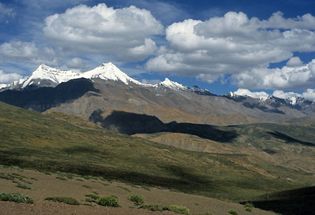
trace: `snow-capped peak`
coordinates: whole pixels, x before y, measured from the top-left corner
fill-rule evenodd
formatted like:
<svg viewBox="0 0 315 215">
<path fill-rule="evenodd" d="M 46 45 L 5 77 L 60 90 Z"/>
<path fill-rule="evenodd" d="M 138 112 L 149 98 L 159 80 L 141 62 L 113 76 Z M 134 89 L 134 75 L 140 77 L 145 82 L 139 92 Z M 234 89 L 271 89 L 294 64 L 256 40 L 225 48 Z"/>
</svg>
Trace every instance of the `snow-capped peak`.
<svg viewBox="0 0 315 215">
<path fill-rule="evenodd" d="M 110 62 L 108 63 L 104 63 L 96 68 L 89 71 L 85 72 L 81 74 L 81 77 L 89 79 L 98 78 L 105 80 L 109 80 L 120 81 L 127 85 L 130 83 L 141 85 L 141 82 L 138 81 L 130 77 L 126 74 L 120 70 L 120 69 Z"/>
<path fill-rule="evenodd" d="M 166 77 L 164 81 L 159 83 L 159 85 L 160 85 L 167 88 L 178 90 L 184 90 L 187 88 L 181 84 L 180 84 L 177 82 L 171 81 L 171 80 L 167 78 Z"/>
<path fill-rule="evenodd" d="M 253 92 L 247 89 L 240 89 L 242 88 L 238 89 L 238 90 L 234 92 L 230 92 L 230 96 L 233 97 L 241 96 L 246 97 L 248 97 L 261 100 L 261 101 L 265 101 L 266 100 L 270 97 L 268 93 L 262 91 L 260 92 Z"/>
<path fill-rule="evenodd" d="M 26 88 L 25 87 L 33 84 L 35 80 L 36 81 L 43 80 L 47 80 L 55 84 L 60 84 L 58 83 L 66 82 L 72 79 L 77 78 L 79 74 L 70 70 L 68 71 L 64 71 L 54 68 L 48 66 L 44 64 L 41 64 L 32 74 L 32 75 L 25 80 L 22 86 L 22 88 Z"/>
<path fill-rule="evenodd" d="M 298 98 L 302 98 L 302 95 L 297 93 L 291 92 L 285 92 L 281 90 L 278 90 L 274 91 L 272 95 L 277 98 L 288 100 L 291 105 L 296 105 L 298 100 L 300 99 Z"/>
<path fill-rule="evenodd" d="M 6 88 L 10 85 L 7 84 L 0 84 L 0 89 Z"/>
</svg>

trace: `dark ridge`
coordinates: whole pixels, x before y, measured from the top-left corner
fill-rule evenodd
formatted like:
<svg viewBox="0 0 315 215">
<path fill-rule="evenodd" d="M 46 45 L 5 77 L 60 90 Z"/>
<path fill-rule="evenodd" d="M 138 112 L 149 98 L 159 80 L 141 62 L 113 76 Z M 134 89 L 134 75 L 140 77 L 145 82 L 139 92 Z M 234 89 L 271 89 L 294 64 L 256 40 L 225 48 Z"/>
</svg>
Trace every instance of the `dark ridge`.
<svg viewBox="0 0 315 215">
<path fill-rule="evenodd" d="M 262 197 L 262 200 L 250 202 L 256 207 L 266 210 L 271 210 L 278 213 L 285 215 L 297 215 L 314 214 L 315 196 L 315 187 L 307 187 L 299 189 L 292 190 L 271 194 L 267 194 Z"/>
<path fill-rule="evenodd" d="M 202 138 L 208 139 L 221 142 L 232 142 L 237 136 L 236 131 L 232 130 L 222 130 L 214 126 L 205 124 L 182 123 L 172 122 L 168 123 L 164 123 L 155 116 L 119 111 L 113 111 L 110 115 L 105 118 L 102 117 L 100 109 L 92 113 L 89 119 L 95 123 L 99 123 L 105 128 L 109 129 L 113 128 L 117 129 L 121 133 L 131 135 L 139 133 L 148 133 L 167 132 L 182 133 L 194 135 L 198 136 Z"/>
<path fill-rule="evenodd" d="M 290 144 L 298 143 L 302 145 L 309 146 L 313 146 L 314 148 L 315 144 L 315 143 L 305 141 L 297 139 L 287 135 L 287 134 L 282 133 L 277 131 L 271 131 L 273 132 L 269 131 L 271 132 L 266 132 L 271 135 L 275 138 L 283 140 L 287 143 Z"/>
<path fill-rule="evenodd" d="M 70 81 L 60 84 L 54 88 L 50 87 L 40 87 L 42 88 L 29 87 L 23 90 L 6 90 L 0 93 L 0 101 L 16 106 L 24 108 L 31 109 L 42 112 L 50 108 L 62 103 L 76 99 L 84 95 L 86 92 L 91 91 L 98 92 L 98 90 L 94 88 L 93 84 L 90 80 L 81 78 L 81 79 L 70 80 Z"/>
</svg>

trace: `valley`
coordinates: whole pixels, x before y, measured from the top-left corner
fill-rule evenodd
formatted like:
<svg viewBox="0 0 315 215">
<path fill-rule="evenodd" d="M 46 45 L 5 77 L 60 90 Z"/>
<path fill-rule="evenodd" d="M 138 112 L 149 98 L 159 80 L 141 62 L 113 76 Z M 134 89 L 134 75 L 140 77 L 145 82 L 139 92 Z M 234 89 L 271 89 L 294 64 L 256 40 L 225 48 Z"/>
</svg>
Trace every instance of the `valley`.
<svg viewBox="0 0 315 215">
<path fill-rule="evenodd" d="M 202 90 L 189 88 L 169 80 L 156 85 L 145 85 L 129 77 L 112 64 L 105 64 L 84 74 L 89 74 L 92 78 L 76 78 L 56 83 L 50 81 L 43 76 L 45 81 L 27 79 L 25 83 L 37 83 L 30 86 L 22 84 L 17 88 L 4 89 L 0 93 L 0 147 L 1 182 L 0 191 L 5 195 L 18 192 L 33 198 L 34 204 L 31 209 L 29 205 L 12 207 L 14 203 L 0 202 L 1 206 L 17 214 L 21 209 L 36 214 L 52 214 L 58 211 L 77 211 L 77 214 L 101 213 L 116 214 L 148 214 L 160 212 L 164 214 L 174 213 L 172 205 L 182 206 L 189 209 L 189 214 L 229 214 L 231 210 L 239 214 L 250 214 L 245 208 L 250 206 L 251 214 L 274 214 L 253 207 L 259 207 L 270 211 L 278 209 L 268 202 L 260 202 L 266 195 L 314 186 L 315 176 L 315 131 L 312 108 L 313 104 L 302 102 L 295 105 L 269 97 L 265 101 L 249 97 L 240 97 L 218 96 Z M 115 195 L 122 202 L 119 208 L 103 208 L 94 201 L 86 202 L 85 195 L 93 194 L 98 195 Z M 137 208 L 133 208 L 127 196 L 137 192 L 146 198 L 147 204 Z M 77 206 L 47 201 L 47 197 L 56 198 L 72 198 L 79 202 Z M 58 71 L 50 69 L 43 74 L 55 75 L 59 75 Z M 25 178 L 38 178 L 28 185 Z M 40 86 L 39 83 L 54 84 L 53 86 Z M 289 211 L 282 208 L 280 212 L 285 214 Z M 46 182 L 51 185 L 43 187 Z"/>
</svg>

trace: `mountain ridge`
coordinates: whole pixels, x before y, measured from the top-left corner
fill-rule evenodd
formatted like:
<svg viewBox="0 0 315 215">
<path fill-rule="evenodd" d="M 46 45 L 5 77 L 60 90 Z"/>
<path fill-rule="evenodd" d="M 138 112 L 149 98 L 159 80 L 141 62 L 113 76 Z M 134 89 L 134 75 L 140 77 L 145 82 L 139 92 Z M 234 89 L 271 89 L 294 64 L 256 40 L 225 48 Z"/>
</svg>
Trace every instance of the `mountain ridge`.
<svg viewBox="0 0 315 215">
<path fill-rule="evenodd" d="M 132 78 L 118 68 L 117 66 L 110 62 L 104 63 L 90 70 L 82 72 L 77 72 L 70 70 L 63 70 L 55 68 L 42 64 L 29 76 L 13 82 L 9 84 L 1 84 L 0 87 L 1 91 L 8 89 L 23 89 L 29 87 L 55 87 L 59 84 L 75 79 L 83 78 L 92 80 L 93 79 L 100 79 L 105 80 L 122 82 L 126 85 L 133 84 L 146 87 L 163 87 L 175 90 L 184 90 L 188 88 L 179 83 L 172 81 L 167 78 L 159 83 L 153 84 L 143 83 L 139 81 Z"/>
</svg>

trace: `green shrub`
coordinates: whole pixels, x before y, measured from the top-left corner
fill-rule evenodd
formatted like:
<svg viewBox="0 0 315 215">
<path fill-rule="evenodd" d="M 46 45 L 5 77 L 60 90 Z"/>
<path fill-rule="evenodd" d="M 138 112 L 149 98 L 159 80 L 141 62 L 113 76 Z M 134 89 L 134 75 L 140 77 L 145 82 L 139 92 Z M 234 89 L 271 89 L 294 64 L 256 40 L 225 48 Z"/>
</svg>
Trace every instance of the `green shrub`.
<svg viewBox="0 0 315 215">
<path fill-rule="evenodd" d="M 189 215 L 190 213 L 189 209 L 183 206 L 175 205 L 164 206 L 162 205 L 142 205 L 141 208 L 146 209 L 152 211 L 160 211 L 158 212 L 166 211 L 170 211 L 176 213 L 185 215 Z"/>
<path fill-rule="evenodd" d="M 9 201 L 19 203 L 25 203 L 32 204 L 33 202 L 33 201 L 30 197 L 17 193 L 0 193 L 0 201 Z"/>
<path fill-rule="evenodd" d="M 44 200 L 46 200 L 50 201 L 59 202 L 71 205 L 80 205 L 80 204 L 76 199 L 69 197 L 49 197 Z"/>
<path fill-rule="evenodd" d="M 57 179 L 65 181 L 68 179 L 62 176 L 56 176 L 56 180 Z"/>
<path fill-rule="evenodd" d="M 17 183 L 16 187 L 23 189 L 27 189 L 29 190 L 32 188 L 30 186 L 25 184 L 19 183 Z"/>
<path fill-rule="evenodd" d="M 103 197 L 99 198 L 97 202 L 97 204 L 102 205 L 100 206 L 111 207 L 119 207 L 118 200 L 119 199 L 115 196 L 111 195 L 112 196 Z"/>
<path fill-rule="evenodd" d="M 161 205 L 142 205 L 141 207 L 142 209 L 146 209 L 152 211 L 159 211 L 161 212 L 165 210 L 168 210 L 167 207 L 165 207 Z"/>
<path fill-rule="evenodd" d="M 253 208 L 254 208 L 253 204 L 250 203 L 246 203 L 244 206 L 245 210 L 248 212 L 252 212 Z"/>
<path fill-rule="evenodd" d="M 136 194 L 129 196 L 128 200 L 129 199 L 132 203 L 133 202 L 135 206 L 139 206 L 144 204 L 144 200 L 143 196 L 139 195 L 135 195 Z"/>
<path fill-rule="evenodd" d="M 239 214 L 235 211 L 233 210 L 230 210 L 229 213 L 231 215 L 237 215 Z"/>
<path fill-rule="evenodd" d="M 87 202 L 92 202 L 97 203 L 100 197 L 98 195 L 94 194 L 88 194 L 84 196 L 88 197 L 86 199 Z"/>
<path fill-rule="evenodd" d="M 190 210 L 187 208 L 183 206 L 175 205 L 172 205 L 168 206 L 169 211 L 171 211 L 175 213 L 186 215 L 189 215 L 190 214 Z"/>
</svg>

